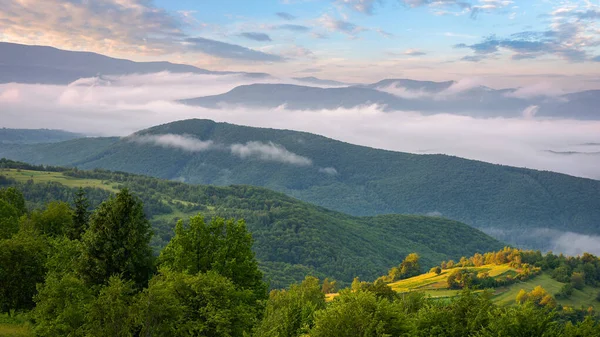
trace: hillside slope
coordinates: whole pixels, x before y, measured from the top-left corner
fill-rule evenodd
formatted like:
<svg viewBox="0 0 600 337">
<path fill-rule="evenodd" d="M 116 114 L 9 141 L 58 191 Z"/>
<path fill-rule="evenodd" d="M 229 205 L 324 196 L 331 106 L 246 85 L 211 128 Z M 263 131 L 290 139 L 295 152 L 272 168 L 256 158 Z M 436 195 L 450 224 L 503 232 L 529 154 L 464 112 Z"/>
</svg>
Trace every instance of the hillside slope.
<svg viewBox="0 0 600 337">
<path fill-rule="evenodd" d="M 556 173 L 496 165 L 444 155 L 417 155 L 358 146 L 303 132 L 246 127 L 203 120 L 186 120 L 153 127 L 123 139 L 90 138 L 55 144 L 1 147 L 0 156 L 38 164 L 73 165 L 85 169 L 101 168 L 142 174 L 190 183 L 223 185 L 244 184 L 266 187 L 327 208 L 358 216 L 366 216 L 391 213 L 441 215 L 501 235 L 509 241 L 544 250 L 549 249 L 547 239 L 539 240 L 532 230 L 539 228 L 549 228 L 559 231 L 570 231 L 582 234 L 600 234 L 600 181 L 574 177 Z M 505 234 L 518 229 L 518 238 Z"/>
<path fill-rule="evenodd" d="M 4 145 L 9 144 L 23 144 L 46 143 L 60 142 L 84 137 L 84 135 L 61 130 L 43 129 L 16 129 L 0 128 L 0 144 Z"/>
<path fill-rule="evenodd" d="M 152 73 L 166 71 L 176 73 L 217 74 L 225 74 L 233 72 L 220 72 L 207 70 L 188 65 L 165 62 L 136 62 L 124 59 L 118 59 L 95 53 L 63 50 L 46 46 L 35 46 L 0 42 L 0 83 L 7 83 L 14 82 L 21 83 L 68 84 L 80 78 L 91 77 L 99 75 L 118 75 Z M 264 77 L 269 75 L 258 73 L 243 73 L 252 76 Z"/>
<path fill-rule="evenodd" d="M 188 217 L 199 212 L 208 217 L 215 215 L 226 217 L 244 218 L 255 240 L 254 248 L 262 268 L 273 287 L 284 287 L 295 281 L 301 280 L 308 274 L 333 277 L 344 283 L 350 282 L 356 275 L 366 279 L 373 279 L 384 272 L 389 265 L 398 264 L 408 253 L 417 252 L 422 256 L 424 266 L 431 266 L 442 259 L 454 258 L 501 247 L 501 243 L 479 231 L 461 223 L 437 217 L 391 215 L 372 217 L 356 217 L 318 207 L 266 189 L 247 186 L 217 187 L 186 184 L 161 180 L 155 178 L 103 171 L 84 171 L 49 168 L 48 170 L 5 161 L 0 161 L 0 187 L 16 186 L 22 190 L 31 206 L 39 206 L 51 200 L 63 200 L 70 201 L 77 186 L 85 186 L 93 206 L 120 188 L 127 187 L 144 201 L 146 213 L 151 217 L 155 233 L 153 244 L 156 248 L 163 246 L 171 237 L 175 219 Z"/>
</svg>

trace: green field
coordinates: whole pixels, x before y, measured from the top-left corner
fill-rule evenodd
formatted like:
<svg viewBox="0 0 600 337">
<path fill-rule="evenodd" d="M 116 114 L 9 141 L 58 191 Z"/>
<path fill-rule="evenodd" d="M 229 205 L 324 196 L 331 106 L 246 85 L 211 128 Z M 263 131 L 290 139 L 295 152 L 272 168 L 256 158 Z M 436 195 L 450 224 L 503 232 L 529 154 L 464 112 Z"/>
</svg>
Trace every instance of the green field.
<svg viewBox="0 0 600 337">
<path fill-rule="evenodd" d="M 518 270 L 509 266 L 507 263 L 503 265 L 487 265 L 479 267 L 456 268 L 443 270 L 440 275 L 433 273 L 426 273 L 421 275 L 391 283 L 390 287 L 394 290 L 400 293 L 415 291 L 420 291 L 434 298 L 452 297 L 458 295 L 461 290 L 456 290 L 448 289 L 447 280 L 449 274 L 454 270 L 467 269 L 479 272 L 486 272 L 493 277 L 499 277 L 516 274 Z M 499 305 L 511 305 L 516 303 L 516 296 L 522 288 L 528 292 L 532 290 L 537 286 L 541 286 L 552 295 L 558 293 L 564 284 L 553 279 L 545 272 L 526 281 L 520 281 L 507 287 L 495 288 L 493 300 Z M 559 304 L 577 309 L 592 307 L 596 308 L 600 307 L 600 303 L 595 300 L 596 296 L 600 289 L 589 286 L 587 286 L 582 290 L 575 289 L 572 295 L 567 299 L 556 299 Z"/>
<path fill-rule="evenodd" d="M 32 330 L 29 324 L 24 317 L 20 316 L 14 317 L 10 317 L 5 314 L 0 314 L 0 336 L 7 337 L 28 337 L 34 335 Z"/>
<path fill-rule="evenodd" d="M 39 171 L 16 169 L 0 169 L 0 174 L 24 183 L 31 180 L 35 183 L 57 182 L 69 187 L 86 187 L 97 188 L 113 192 L 119 192 L 115 185 L 117 184 L 100 181 L 102 180 L 77 178 L 64 175 L 62 172 Z"/>
</svg>

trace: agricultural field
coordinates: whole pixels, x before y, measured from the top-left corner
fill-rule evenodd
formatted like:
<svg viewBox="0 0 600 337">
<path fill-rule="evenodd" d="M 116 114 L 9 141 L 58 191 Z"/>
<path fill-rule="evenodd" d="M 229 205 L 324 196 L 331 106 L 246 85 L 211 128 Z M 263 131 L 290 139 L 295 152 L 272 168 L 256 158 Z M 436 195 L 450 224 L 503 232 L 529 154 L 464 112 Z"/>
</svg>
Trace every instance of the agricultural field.
<svg viewBox="0 0 600 337">
<path fill-rule="evenodd" d="M 71 188 L 86 187 L 102 189 L 111 192 L 118 192 L 118 189 L 115 183 L 110 183 L 95 179 L 78 178 L 65 175 L 61 172 L 40 171 L 19 169 L 0 169 L 0 175 L 15 179 L 16 181 L 24 183 L 31 180 L 34 183 L 56 182 Z"/>
<path fill-rule="evenodd" d="M 479 267 L 474 267 L 445 269 L 438 275 L 434 273 L 426 273 L 421 275 L 391 283 L 390 287 L 394 290 L 400 293 L 415 291 L 420 291 L 434 298 L 443 298 L 452 297 L 458 295 L 461 290 L 457 290 L 449 289 L 447 281 L 448 277 L 453 270 L 468 269 L 469 271 L 484 272 L 488 273 L 490 277 L 498 278 L 505 277 L 509 275 L 513 276 L 517 274 L 518 270 L 509 266 L 509 264 L 501 265 L 487 265 Z M 564 283 L 559 282 L 550 277 L 547 273 L 543 273 L 525 281 L 519 281 L 507 287 L 500 287 L 495 289 L 493 299 L 496 304 L 505 306 L 514 304 L 517 295 L 521 289 L 529 292 L 537 286 L 541 286 L 549 293 L 553 295 L 559 292 Z M 586 285 L 582 290 L 575 289 L 572 295 L 567 299 L 556 299 L 559 304 L 577 309 L 592 307 L 597 308 L 600 304 L 594 299 L 600 289 Z"/>
</svg>

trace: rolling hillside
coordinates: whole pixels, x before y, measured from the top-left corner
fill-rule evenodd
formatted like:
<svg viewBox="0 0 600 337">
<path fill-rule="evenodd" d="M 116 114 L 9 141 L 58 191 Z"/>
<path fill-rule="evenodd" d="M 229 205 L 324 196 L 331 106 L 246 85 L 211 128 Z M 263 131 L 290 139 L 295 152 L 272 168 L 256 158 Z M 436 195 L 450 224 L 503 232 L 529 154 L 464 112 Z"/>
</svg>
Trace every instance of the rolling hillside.
<svg viewBox="0 0 600 337">
<path fill-rule="evenodd" d="M 266 189 L 247 186 L 217 187 L 213 186 L 191 185 L 122 173 L 113 173 L 106 171 L 85 171 L 54 168 L 43 169 L 4 160 L 0 163 L 0 187 L 15 186 L 22 190 L 31 207 L 38 207 L 51 200 L 61 200 L 70 201 L 77 187 L 85 186 L 93 206 L 120 188 L 127 187 L 144 201 L 146 213 L 151 217 L 155 233 L 153 244 L 156 248 L 162 247 L 171 237 L 176 218 L 186 218 L 199 212 L 208 217 L 215 215 L 226 217 L 244 218 L 255 240 L 254 248 L 263 271 L 273 287 L 284 287 L 295 281 L 301 280 L 308 274 L 333 277 L 343 283 L 351 281 L 356 275 L 366 279 L 372 279 L 384 272 L 387 266 L 398 263 L 410 252 L 417 252 L 422 255 L 425 265 L 432 265 L 441 259 L 454 258 L 480 251 L 499 248 L 502 244 L 481 232 L 461 223 L 437 217 L 392 215 L 369 217 L 356 217 L 318 207 Z"/>
<path fill-rule="evenodd" d="M 84 137 L 84 135 L 60 130 L 44 129 L 16 129 L 0 128 L 0 144 L 4 145 L 9 144 L 24 144 L 47 143 L 52 143 L 65 141 Z"/>
<path fill-rule="evenodd" d="M 350 144 L 303 132 L 246 127 L 203 120 L 186 120 L 153 127 L 126 138 L 89 138 L 52 144 L 1 146 L 0 156 L 36 164 L 75 166 L 84 169 L 100 168 L 135 173 L 196 184 L 232 185 L 243 184 L 266 187 L 321 206 L 357 216 L 370 216 L 388 213 L 438 215 L 463 222 L 502 237 L 508 242 L 543 250 L 552 249 L 547 236 L 542 239 L 534 233 L 537 228 L 548 228 L 561 232 L 568 231 L 583 234 L 600 234 L 600 182 L 556 173 L 496 165 L 444 155 L 418 155 L 374 149 Z"/>
</svg>

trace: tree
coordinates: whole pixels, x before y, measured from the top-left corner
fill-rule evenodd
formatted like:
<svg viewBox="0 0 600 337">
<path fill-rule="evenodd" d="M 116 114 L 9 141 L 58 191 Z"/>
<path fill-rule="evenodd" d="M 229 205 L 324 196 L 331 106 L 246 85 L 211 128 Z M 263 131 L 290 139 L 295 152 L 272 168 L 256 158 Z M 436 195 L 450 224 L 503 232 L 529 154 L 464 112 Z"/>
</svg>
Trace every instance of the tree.
<svg viewBox="0 0 600 337">
<path fill-rule="evenodd" d="M 45 274 L 46 248 L 45 242 L 33 233 L 28 233 L 20 232 L 11 238 L 0 241 L 0 311 L 4 313 L 11 313 L 11 311 L 27 310 L 33 308 L 35 304 L 32 297 L 36 294 L 36 284 L 42 282 Z"/>
<path fill-rule="evenodd" d="M 130 308 L 132 303 L 134 290 L 134 283 L 131 281 L 126 281 L 117 276 L 113 276 L 108 280 L 108 284 L 102 287 L 97 298 L 86 306 L 87 311 L 85 327 L 86 332 L 86 336 L 101 337 L 109 336 L 122 337 L 128 337 L 133 336 L 134 324 L 134 320 Z"/>
<path fill-rule="evenodd" d="M 440 275 L 442 271 L 442 269 L 438 266 L 431 268 L 429 272 L 432 273 L 436 273 L 434 274 Z"/>
<path fill-rule="evenodd" d="M 419 261 L 419 255 L 415 253 L 411 253 L 403 261 L 400 266 L 402 278 L 407 278 L 419 275 L 421 272 Z"/>
<path fill-rule="evenodd" d="M 516 302 L 520 304 L 522 304 L 526 302 L 528 298 L 528 296 L 527 292 L 523 289 L 521 289 L 517 295 L 516 298 Z"/>
<path fill-rule="evenodd" d="M 26 213 L 25 201 L 21 192 L 13 187 L 5 189 L 0 189 L 0 239 L 7 239 L 18 232 L 19 226 L 19 218 Z"/>
<path fill-rule="evenodd" d="M 327 278 L 325 278 L 322 285 L 322 292 L 325 294 L 335 293 L 337 290 L 337 283 L 335 280 L 329 281 L 329 279 Z"/>
<path fill-rule="evenodd" d="M 41 233 L 50 236 L 60 236 L 64 234 L 66 229 L 71 228 L 73 221 L 73 215 L 70 206 L 64 202 L 54 201 L 47 204 L 45 209 L 38 211 L 34 211 L 31 215 L 30 220 L 34 228 Z"/>
<path fill-rule="evenodd" d="M 135 310 L 134 320 L 145 336 L 242 336 L 250 332 L 257 321 L 256 310 L 257 305 L 252 291 L 240 289 L 229 279 L 213 271 L 192 275 L 163 268 L 150 282 L 148 288 L 138 296 L 134 306 Z"/>
<path fill-rule="evenodd" d="M 310 334 L 311 337 L 360 337 L 383 336 L 400 336 L 410 331 L 408 319 L 399 302 L 391 302 L 384 298 L 378 298 L 374 293 L 363 291 L 351 292 L 344 289 L 324 310 L 318 311 L 315 315 L 315 325 Z"/>
<path fill-rule="evenodd" d="M 86 194 L 84 189 L 80 187 L 78 191 L 75 196 L 74 203 L 73 222 L 72 220 L 71 226 L 66 229 L 66 234 L 69 239 L 74 240 L 80 240 L 82 236 L 88 228 L 90 214 L 89 209 L 90 205 Z"/>
<path fill-rule="evenodd" d="M 232 280 L 234 284 L 244 289 L 249 289 L 253 290 L 258 299 L 267 299 L 266 285 L 262 280 L 262 274 L 258 268 L 258 263 L 252 250 L 252 238 L 243 220 L 235 221 L 231 219 L 226 221 L 222 218 L 214 218 L 207 226 L 202 215 L 198 215 L 191 218 L 188 228 L 184 227 L 183 222 L 179 221 L 176 226 L 175 235 L 161 253 L 159 261 L 162 266 L 168 267 L 175 271 L 182 272 L 193 275 L 199 273 L 204 273 L 212 270 Z"/>
<path fill-rule="evenodd" d="M 84 327 L 86 320 L 86 306 L 94 300 L 94 296 L 91 288 L 86 285 L 81 279 L 72 274 L 62 275 L 51 272 L 46 278 L 44 283 L 40 287 L 39 292 L 35 298 L 36 305 L 33 313 L 36 323 L 35 331 L 37 336 L 50 337 L 70 336 L 77 337 L 82 337 L 86 335 Z"/>
<path fill-rule="evenodd" d="M 290 286 L 289 290 L 275 290 L 271 291 L 264 316 L 262 320 L 258 326 L 254 335 L 256 337 L 293 337 L 306 335 L 314 325 L 314 315 L 316 311 L 321 310 L 325 308 L 325 298 L 324 294 L 319 287 L 319 279 L 307 276 L 301 284 L 294 284 Z"/>
<path fill-rule="evenodd" d="M 143 212 L 143 205 L 137 198 L 130 194 L 126 188 L 101 204 L 90 219 L 90 226 L 83 236 L 82 243 L 82 255 L 79 266 L 79 273 L 88 284 L 99 285 L 106 284 L 111 276 L 121 275 L 123 279 L 133 280 L 138 288 L 145 286 L 152 272 L 153 261 L 151 249 L 149 245 L 151 236 L 150 225 Z"/>
<path fill-rule="evenodd" d="M 577 272 L 573 272 L 570 279 L 571 283 L 573 286 L 575 288 L 580 290 L 584 288 L 585 284 L 585 277 L 583 273 Z"/>
</svg>

